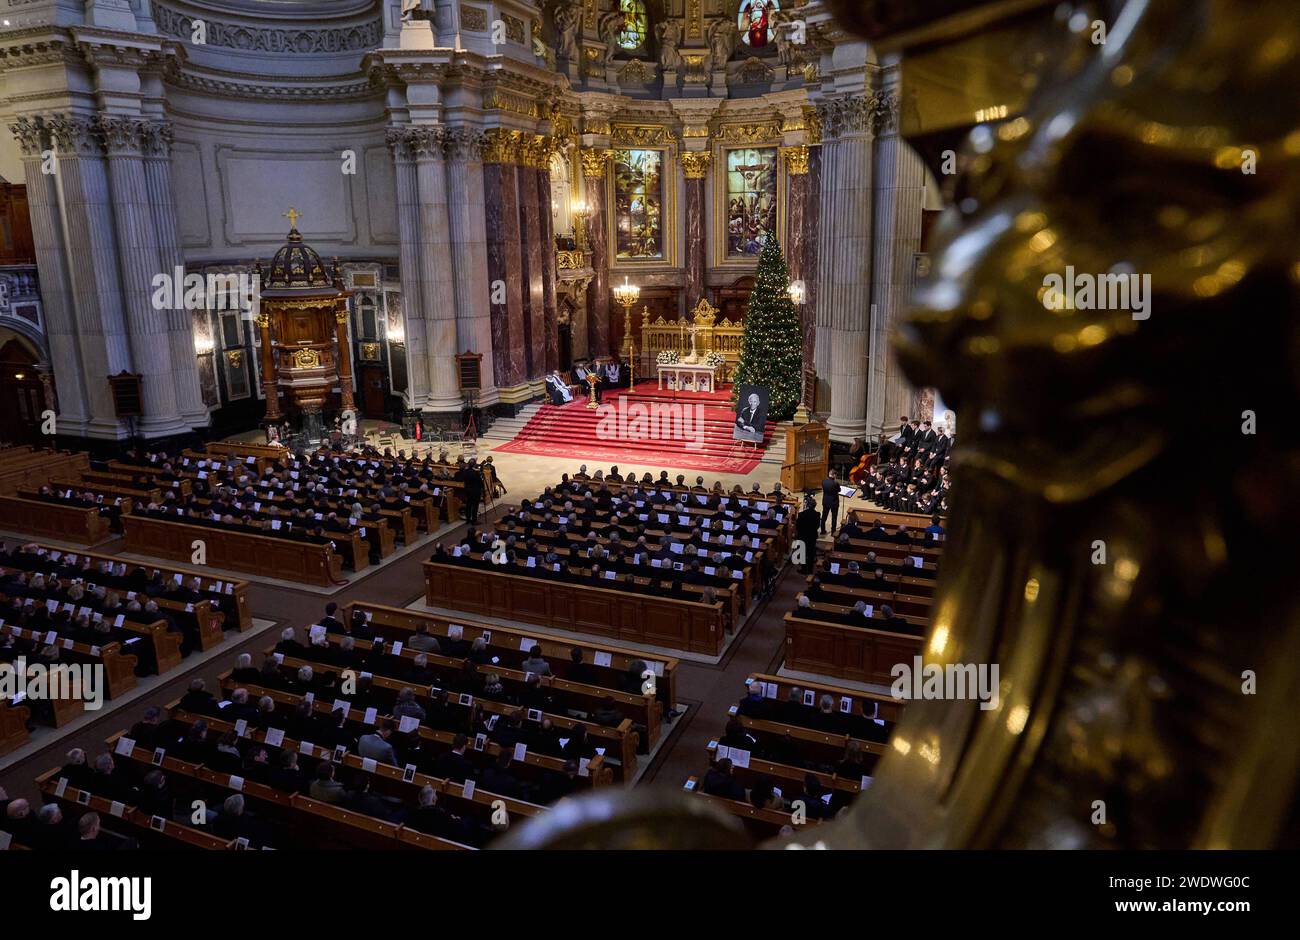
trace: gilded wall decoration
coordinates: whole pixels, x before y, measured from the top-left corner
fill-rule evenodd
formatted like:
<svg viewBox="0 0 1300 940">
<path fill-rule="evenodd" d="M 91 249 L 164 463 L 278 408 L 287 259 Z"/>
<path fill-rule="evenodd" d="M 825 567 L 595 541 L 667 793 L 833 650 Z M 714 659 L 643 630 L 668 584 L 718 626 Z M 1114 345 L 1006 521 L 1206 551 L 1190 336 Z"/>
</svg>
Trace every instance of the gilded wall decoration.
<svg viewBox="0 0 1300 940">
<path fill-rule="evenodd" d="M 809 151 L 807 146 L 799 145 L 781 148 L 782 155 L 785 161 L 787 172 L 791 175 L 806 175 L 809 170 Z"/>
<path fill-rule="evenodd" d="M 780 135 L 780 126 L 776 121 L 744 124 L 738 123 L 720 125 L 717 130 L 716 139 L 723 143 L 739 143 L 743 144 L 766 143 L 772 142 L 778 139 Z"/>
</svg>

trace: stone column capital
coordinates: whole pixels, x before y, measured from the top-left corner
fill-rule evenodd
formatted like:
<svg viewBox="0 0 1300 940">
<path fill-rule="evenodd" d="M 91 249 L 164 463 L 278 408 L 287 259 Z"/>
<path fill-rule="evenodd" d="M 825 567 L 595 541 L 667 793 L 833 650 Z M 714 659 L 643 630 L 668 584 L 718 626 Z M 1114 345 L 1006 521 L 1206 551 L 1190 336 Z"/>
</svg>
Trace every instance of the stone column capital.
<svg viewBox="0 0 1300 940">
<path fill-rule="evenodd" d="M 871 101 L 874 132 L 877 136 L 892 135 L 898 133 L 898 128 L 900 109 L 900 96 L 894 91 L 881 91 L 873 95 Z"/>
<path fill-rule="evenodd" d="M 483 163 L 500 164 L 513 164 L 521 162 L 525 139 L 524 132 L 503 128 L 492 128 L 484 134 L 481 150 Z"/>
<path fill-rule="evenodd" d="M 391 126 L 386 129 L 385 136 L 385 141 L 394 159 L 398 161 L 410 161 L 413 157 L 407 141 L 407 126 Z"/>
<path fill-rule="evenodd" d="M 781 155 L 785 162 L 788 173 L 792 176 L 799 176 L 806 175 L 809 171 L 809 148 L 805 145 L 797 145 L 781 148 Z"/>
<path fill-rule="evenodd" d="M 446 128 L 440 125 L 415 125 L 406 128 L 406 143 L 411 152 L 413 159 L 418 160 L 444 159 L 445 154 Z"/>
<path fill-rule="evenodd" d="M 871 133 L 875 125 L 875 103 L 874 96 L 868 98 L 857 97 L 847 98 L 833 98 L 825 101 L 817 106 L 817 116 L 821 131 L 828 138 Z"/>
<path fill-rule="evenodd" d="M 44 148 L 45 136 L 47 129 L 43 120 L 39 118 L 34 119 L 24 116 L 18 118 L 7 127 L 18 143 L 23 156 L 35 156 L 40 154 Z"/>
<path fill-rule="evenodd" d="M 584 149 L 579 153 L 584 177 L 590 179 L 594 178 L 603 180 L 605 178 L 606 170 L 612 157 L 612 151 L 603 149 Z"/>
<path fill-rule="evenodd" d="M 94 120 L 82 116 L 61 114 L 48 117 L 46 121 L 52 140 L 61 155 L 101 155 L 103 144 Z"/>
<path fill-rule="evenodd" d="M 144 150 L 144 139 L 148 126 L 147 122 L 135 118 L 100 114 L 94 119 L 94 132 L 99 138 L 106 154 L 111 157 L 130 156 L 140 156 Z"/>
<path fill-rule="evenodd" d="M 702 179 L 706 177 L 711 164 L 711 151 L 684 151 L 680 155 L 684 173 L 686 179 Z"/>
<path fill-rule="evenodd" d="M 486 135 L 481 129 L 467 126 L 459 126 L 446 129 L 445 140 L 446 155 L 451 159 L 460 162 L 476 162 L 481 160 L 483 147 L 486 141 Z"/>
<path fill-rule="evenodd" d="M 144 123 L 141 133 L 141 143 L 145 157 L 169 158 L 174 140 L 174 130 L 170 121 L 155 120 Z"/>
</svg>

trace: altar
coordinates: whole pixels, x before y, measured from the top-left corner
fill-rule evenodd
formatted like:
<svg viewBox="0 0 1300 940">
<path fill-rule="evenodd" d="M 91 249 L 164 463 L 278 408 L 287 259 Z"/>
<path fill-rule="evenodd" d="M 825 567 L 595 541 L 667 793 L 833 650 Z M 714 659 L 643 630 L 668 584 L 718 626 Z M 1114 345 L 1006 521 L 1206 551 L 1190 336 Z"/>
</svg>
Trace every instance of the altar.
<svg viewBox="0 0 1300 940">
<path fill-rule="evenodd" d="M 679 362 L 659 364 L 658 369 L 659 390 L 667 389 L 676 391 L 709 392 L 714 391 L 715 383 L 716 366 L 699 363 L 687 363 Z"/>
</svg>

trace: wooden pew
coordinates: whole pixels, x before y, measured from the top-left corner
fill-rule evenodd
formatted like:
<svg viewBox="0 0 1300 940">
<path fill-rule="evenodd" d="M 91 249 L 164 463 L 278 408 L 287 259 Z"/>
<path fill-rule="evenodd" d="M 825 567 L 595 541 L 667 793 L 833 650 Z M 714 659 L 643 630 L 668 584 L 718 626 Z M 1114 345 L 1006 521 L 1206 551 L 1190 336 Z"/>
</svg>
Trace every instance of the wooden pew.
<svg viewBox="0 0 1300 940">
<path fill-rule="evenodd" d="M 140 659 L 122 652 L 122 647 L 116 640 L 100 646 L 60 640 L 59 645 L 65 654 L 72 654 L 76 662 L 89 662 L 101 664 L 104 668 L 104 685 L 109 698 L 119 698 L 135 687 L 135 667 Z M 23 637 L 42 643 L 50 631 L 41 632 L 4 623 L 4 619 L 0 617 L 0 632 L 11 633 L 17 637 Z M 81 709 L 76 710 L 73 718 L 81 713 Z"/>
<path fill-rule="evenodd" d="M 869 508 L 854 508 L 850 510 L 851 517 L 860 525 L 871 526 L 877 518 L 881 521 L 886 528 L 896 528 L 899 524 L 904 525 L 919 532 L 932 524 L 932 520 L 930 515 Z M 946 517 L 941 515 L 941 523 L 946 522 Z"/>
<path fill-rule="evenodd" d="M 715 807 L 739 819 L 749 834 L 757 841 L 763 841 L 781 835 L 787 827 L 796 828 L 792 822 L 793 814 L 786 811 L 756 808 L 748 802 L 737 801 L 704 793 L 700 788 L 702 781 L 698 776 L 690 776 L 682 789 L 695 798 L 703 800 Z M 803 826 L 815 826 L 820 825 L 821 819 L 808 819 Z"/>
<path fill-rule="evenodd" d="M 725 643 L 721 601 L 708 604 L 632 592 L 543 579 L 445 563 L 424 562 L 427 604 L 551 627 L 717 656 Z"/>
<path fill-rule="evenodd" d="M 740 767 L 733 762 L 733 776 L 749 790 L 760 777 L 769 777 L 781 791 L 784 798 L 791 800 L 803 798 L 805 777 L 811 773 L 827 791 L 839 792 L 854 799 L 861 791 L 861 780 L 851 781 L 831 774 L 773 762 L 750 756 L 747 767 Z M 713 740 L 706 745 L 710 766 L 716 764 L 719 747 L 717 741 Z"/>
<path fill-rule="evenodd" d="M 617 726 L 612 728 L 574 718 L 555 712 L 543 712 L 542 717 L 550 717 L 556 729 L 562 732 L 580 724 L 585 727 L 593 744 L 604 748 L 620 761 L 616 774 L 617 779 L 630 779 L 636 768 L 639 737 L 631 728 L 632 721 L 626 718 Z M 600 689 L 593 696 L 591 687 L 540 677 L 541 688 L 576 695 L 589 695 L 597 701 L 582 700 L 581 704 L 593 709 L 604 696 Z M 376 672 L 372 677 L 372 690 L 389 694 L 394 701 L 401 690 L 412 685 L 406 680 Z M 517 692 L 525 688 L 525 672 L 498 665 L 483 668 L 497 674 L 505 686 Z M 431 668 L 439 669 L 443 679 L 456 677 L 464 661 L 431 653 L 425 653 Z M 311 666 L 316 673 L 340 671 L 341 667 L 307 658 L 280 656 L 280 663 L 295 670 L 304 665 Z M 485 713 L 498 715 L 503 720 L 518 707 L 480 697 L 475 701 Z M 421 654 L 403 648 L 399 656 L 408 661 Z M 417 701 L 428 702 L 429 695 L 416 688 Z M 364 651 L 373 645 L 368 641 L 357 640 L 355 645 Z M 274 654 L 271 648 L 265 651 L 268 656 Z M 385 650 L 391 650 L 391 645 L 385 644 Z"/>
<path fill-rule="evenodd" d="M 171 582 L 179 574 L 185 583 L 197 578 L 202 590 L 216 596 L 207 598 L 199 603 L 208 604 L 213 616 L 222 615 L 222 627 L 228 623 L 242 633 L 252 628 L 252 617 L 248 599 L 250 581 L 218 578 L 191 568 L 159 565 L 81 550 L 74 552 L 63 552 L 50 546 L 41 546 L 52 552 L 61 552 L 61 559 L 72 556 L 74 560 L 86 557 L 97 563 L 108 562 L 118 565 L 126 565 L 127 572 L 139 567 L 151 573 L 158 572 Z M 116 584 L 112 587 L 124 596 L 127 589 Z M 160 604 L 164 604 L 166 597 L 156 597 Z"/>
<path fill-rule="evenodd" d="M 273 463 L 285 457 L 288 453 L 287 449 L 277 445 L 267 445 L 252 443 L 230 442 L 208 442 L 205 448 L 206 454 L 186 450 L 186 455 L 200 458 L 216 456 L 219 458 L 234 457 L 246 464 L 249 456 L 255 457 L 254 463 L 259 473 L 263 473 Z"/>
<path fill-rule="evenodd" d="M 99 476 L 116 479 L 124 483 L 129 481 L 133 485 L 145 484 L 149 487 L 155 487 L 162 491 L 174 490 L 179 497 L 186 499 L 192 494 L 192 480 L 178 476 L 168 477 L 145 466 L 127 463 L 122 461 L 114 460 L 107 462 L 108 471 L 96 474 Z"/>
<path fill-rule="evenodd" d="M 786 634 L 785 669 L 887 686 L 893 682 L 892 667 L 899 663 L 911 664 L 913 656 L 920 655 L 926 638 L 802 618 L 792 612 L 785 615 Z"/>
<path fill-rule="evenodd" d="M 107 500 L 116 501 L 120 500 L 124 508 L 128 501 L 139 504 L 160 501 L 162 492 L 156 487 L 142 489 L 131 486 L 124 486 L 118 483 L 98 482 L 93 474 L 87 473 L 79 481 L 55 477 L 47 484 L 56 491 L 70 490 L 78 495 L 84 492 L 91 492 L 97 495 L 102 495 Z"/>
<path fill-rule="evenodd" d="M 84 453 L 72 453 L 49 450 L 36 450 L 27 445 L 0 450 L 0 495 L 13 495 L 23 489 L 37 489 L 56 476 L 77 479 L 89 466 L 89 456 Z"/>
<path fill-rule="evenodd" d="M 228 694 L 238 687 L 247 689 L 251 697 L 269 696 L 280 706 L 295 708 L 304 699 L 300 695 L 251 683 L 234 682 L 229 671 L 218 676 L 222 690 Z M 614 781 L 612 769 L 606 765 L 603 756 L 598 755 L 589 761 L 587 780 L 594 786 L 611 785 Z M 535 772 L 542 770 L 563 770 L 564 759 L 529 751 L 521 764 Z M 418 729 L 421 741 L 435 743 L 450 749 L 454 733 L 421 724 Z M 364 712 L 355 708 L 349 711 L 346 721 L 358 731 L 365 731 L 373 727 L 364 723 Z M 329 715 L 333 711 L 333 703 L 317 699 L 313 703 L 313 711 Z M 489 710 L 502 715 L 512 708 L 476 699 L 474 703 L 497 706 Z M 489 741 L 484 752 L 490 757 L 498 753 L 500 748 Z M 576 721 L 552 715 L 553 720 L 566 722 L 565 726 L 571 726 Z"/>
<path fill-rule="evenodd" d="M 108 539 L 111 533 L 109 520 L 95 508 L 86 508 L 14 496 L 0 496 L 0 528 L 38 536 L 43 536 L 81 545 L 93 545 Z"/>
<path fill-rule="evenodd" d="M 106 829 L 137 838 L 142 848 L 225 850 L 233 848 L 233 840 L 226 840 L 198 828 L 169 820 L 158 821 L 135 808 L 116 803 L 67 784 L 62 795 L 58 795 L 61 768 L 55 768 L 37 777 L 36 783 L 44 803 L 54 802 L 59 805 L 68 819 L 77 820 L 83 813 L 93 811 L 99 814 Z"/>
<path fill-rule="evenodd" d="M 31 718 L 31 712 L 27 706 L 20 704 L 15 705 L 10 699 L 0 699 L 0 755 L 7 754 L 25 745 L 30 740 L 27 725 Z"/>
<path fill-rule="evenodd" d="M 712 585 L 718 602 L 721 606 L 723 627 L 727 633 L 731 633 L 745 621 L 748 602 L 744 578 L 732 580 L 727 587 Z M 584 571 L 589 569 L 591 562 L 576 547 L 572 549 L 552 545 L 546 547 L 556 553 L 560 563 L 573 562 Z M 626 590 L 622 585 L 627 577 L 638 577 L 645 581 L 653 575 L 662 578 L 669 573 L 666 569 L 650 567 L 643 573 L 617 572 L 617 578 L 610 582 L 610 590 Z M 525 577 L 536 580 L 533 576 L 534 569 L 530 570 L 524 560 L 518 559 L 512 565 L 508 563 L 500 565 L 500 573 Z M 682 584 L 683 589 L 701 602 L 706 585 L 694 584 Z M 677 598 L 684 601 L 689 599 Z"/>
<path fill-rule="evenodd" d="M 846 698 L 851 702 L 850 713 L 871 716 L 884 721 L 891 726 L 899 721 L 906 707 L 906 702 L 896 699 L 891 695 L 851 689 L 831 684 L 792 679 L 765 673 L 751 673 L 745 683 L 760 682 L 776 686 L 776 700 L 784 700 L 792 689 L 797 688 L 804 692 L 813 691 L 817 700 L 826 693 L 835 699 L 837 710 L 841 709 L 841 701 Z"/>
<path fill-rule="evenodd" d="M 405 768 L 379 763 L 372 768 L 356 754 L 349 753 L 336 766 L 352 773 L 365 773 L 370 775 L 373 792 L 399 797 L 407 802 L 414 802 L 423 786 L 431 786 L 438 792 L 441 802 L 459 815 L 489 818 L 497 801 L 502 801 L 511 818 L 532 817 L 545 810 L 540 805 L 497 795 L 476 787 L 471 797 L 464 796 L 464 786 L 457 782 L 416 772 L 410 780 L 405 780 Z M 201 718 L 208 723 L 211 731 L 219 735 L 235 730 L 235 724 L 214 717 L 195 715 L 180 709 L 175 701 L 167 706 L 170 717 L 188 726 Z M 313 745 L 284 736 L 278 749 L 295 751 L 309 761 L 334 760 L 333 752 L 328 748 Z M 255 786 L 257 795 L 273 800 L 277 806 L 301 807 L 293 798 L 308 794 L 276 791 L 269 798 L 265 791 L 271 789 L 246 780 L 243 787 Z M 185 771 L 217 786 L 229 787 L 229 775 L 205 769 Z M 432 836 L 423 836 L 442 844 L 420 844 L 420 848 L 470 848 L 457 842 Z M 266 732 L 249 727 L 244 739 L 265 744 Z M 134 754 L 137 760 L 151 760 L 152 754 L 137 747 Z M 494 756 L 500 750 L 493 745 L 491 752 Z M 164 769 L 168 769 L 169 758 L 164 758 Z M 108 741 L 115 745 L 116 735 Z M 410 829 L 412 836 L 422 835 Z M 411 840 L 419 843 L 424 840 L 416 838 Z M 272 750 L 277 746 L 265 745 Z"/>
<path fill-rule="evenodd" d="M 470 643 L 482 636 L 488 637 L 488 649 L 509 666 L 516 666 L 527 658 L 531 645 L 539 645 L 555 676 L 564 678 L 570 665 L 570 651 L 576 646 L 584 651 L 584 662 L 596 669 L 604 681 L 595 688 L 614 696 L 620 706 L 625 698 L 640 703 L 645 698 L 618 691 L 617 680 L 638 659 L 655 670 L 659 703 L 676 704 L 678 661 L 675 657 L 642 653 L 619 647 L 581 641 L 555 638 L 460 617 L 449 617 L 359 601 L 346 605 L 341 615 L 344 623 L 348 623 L 355 609 L 366 614 L 372 628 L 379 632 L 402 631 L 404 643 L 423 625 L 437 638 L 449 637 L 453 625 L 459 627 L 464 641 Z M 636 720 L 650 728 L 652 745 L 657 738 L 655 726 L 661 718 L 661 710 L 647 704 L 645 714 L 637 713 Z M 608 665 L 595 663 L 598 657 L 603 661 L 608 656 Z"/>
<path fill-rule="evenodd" d="M 341 582 L 341 561 L 328 544 L 318 544 L 139 516 L 122 517 L 126 552 L 188 561 L 193 555 L 193 542 L 202 541 L 206 546 L 207 562 L 211 567 L 256 573 L 268 577 L 330 587 Z"/>
<path fill-rule="evenodd" d="M 923 623 L 928 623 L 930 617 L 932 602 L 932 598 L 881 590 L 869 587 L 855 587 L 823 581 L 820 586 L 826 597 L 822 599 L 828 603 L 852 608 L 856 601 L 861 600 L 877 609 L 884 605 L 889 605 L 896 613 Z"/>
</svg>

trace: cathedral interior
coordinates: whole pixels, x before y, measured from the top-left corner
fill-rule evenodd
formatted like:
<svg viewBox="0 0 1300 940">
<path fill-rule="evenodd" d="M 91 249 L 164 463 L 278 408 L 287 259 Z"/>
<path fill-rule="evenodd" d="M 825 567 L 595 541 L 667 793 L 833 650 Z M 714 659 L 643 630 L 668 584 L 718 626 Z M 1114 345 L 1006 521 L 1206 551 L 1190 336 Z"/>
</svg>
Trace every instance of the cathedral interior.
<svg viewBox="0 0 1300 940">
<path fill-rule="evenodd" d="M 640 366 L 653 358 L 655 329 L 670 331 L 705 299 L 737 343 L 759 251 L 769 236 L 778 240 L 800 295 L 809 408 L 826 418 L 837 441 L 878 433 L 934 403 L 909 385 L 886 353 L 886 338 L 926 258 L 925 239 L 946 198 L 922 154 L 955 171 L 959 142 L 981 106 L 991 113 L 1024 91 L 1009 74 L 954 88 L 920 63 L 909 84 L 899 62 L 838 25 L 822 4 L 751 0 L 591 0 L 556 2 L 156 0 L 26 3 L 5 2 L 0 62 L 5 134 L 0 134 L 0 172 L 14 225 L 2 272 L 4 337 L 16 372 L 14 439 L 34 435 L 45 407 L 58 411 L 59 437 L 84 443 L 213 435 L 249 427 L 266 412 L 262 332 L 231 289 L 285 245 L 292 211 L 305 244 L 338 269 L 347 300 L 346 335 L 359 414 L 396 421 L 418 414 L 428 423 L 461 411 L 467 380 L 479 407 L 507 415 L 541 393 L 543 377 L 576 361 L 620 354 L 630 331 Z M 139 375 L 144 414 L 133 428 L 117 418 L 107 376 Z M 641 289 L 629 318 L 611 292 L 628 278 Z M 344 407 L 337 386 L 325 407 Z"/>
<path fill-rule="evenodd" d="M 7 0 L 0 0 L 0 441 L 106 453 L 132 442 L 180 448 L 265 429 L 292 413 L 320 423 L 346 412 L 399 427 L 455 425 L 469 409 L 508 422 L 546 398 L 548 375 L 611 359 L 647 377 L 706 325 L 724 382 L 736 366 L 762 250 L 780 245 L 802 336 L 800 405 L 840 452 L 901 433 L 900 416 L 963 424 L 944 559 L 916 659 L 1002 663 L 1001 711 L 930 700 L 908 705 L 867 794 L 817 834 L 785 832 L 770 845 L 892 848 L 1254 848 L 1296 843 L 1300 618 L 1290 592 L 1300 462 L 1289 422 L 1300 390 L 1295 222 L 1300 216 L 1300 19 L 1280 0 Z M 510 831 L 515 847 L 698 847 L 728 837 L 675 802 L 632 789 Z M 1143 314 L 1081 299 L 1046 305 L 1048 284 L 1077 270 L 1149 285 Z M 1118 823 L 1088 824 L 1093 797 L 1116 809 Z"/>
</svg>

